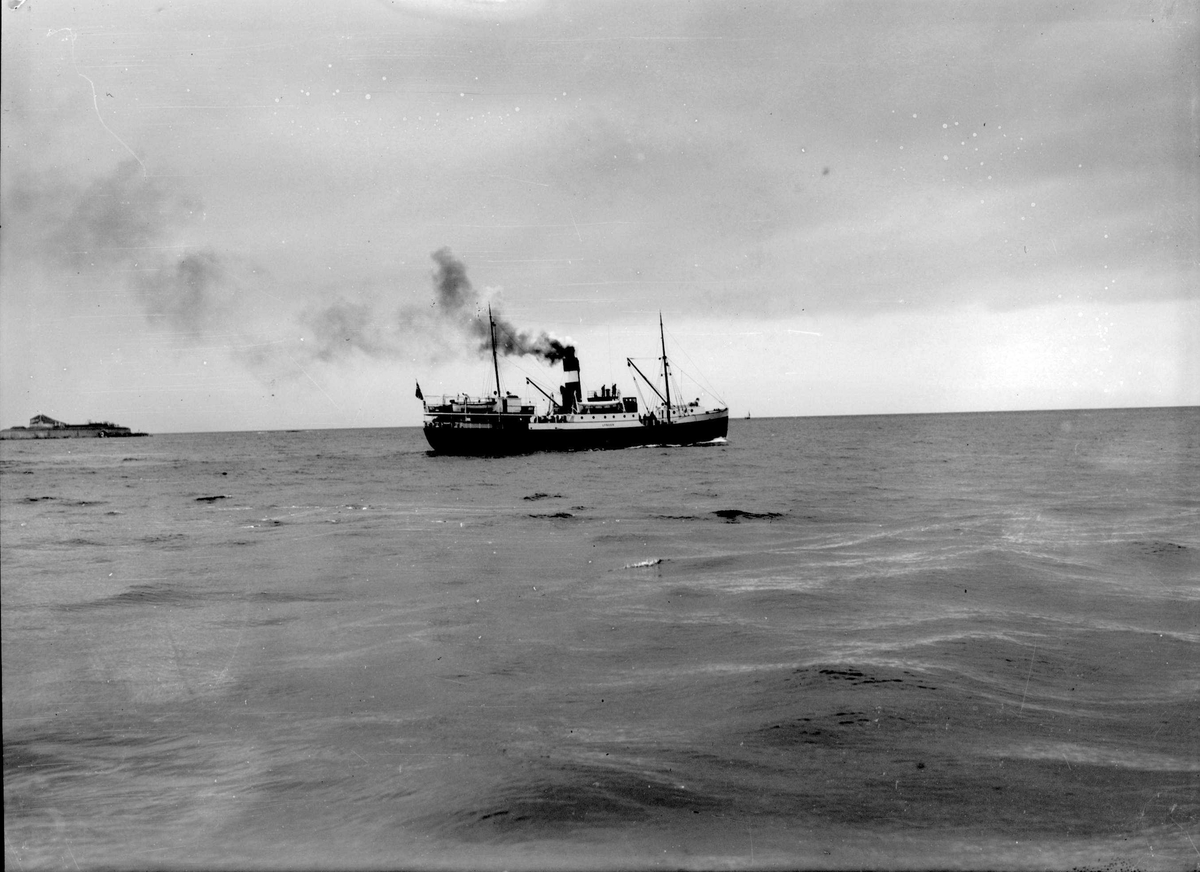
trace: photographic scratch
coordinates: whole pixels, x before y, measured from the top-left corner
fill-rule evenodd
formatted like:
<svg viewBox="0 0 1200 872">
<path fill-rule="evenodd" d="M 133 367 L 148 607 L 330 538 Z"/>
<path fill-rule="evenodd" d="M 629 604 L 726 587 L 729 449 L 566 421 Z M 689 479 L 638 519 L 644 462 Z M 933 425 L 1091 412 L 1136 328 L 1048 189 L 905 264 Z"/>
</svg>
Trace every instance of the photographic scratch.
<svg viewBox="0 0 1200 872">
<path fill-rule="evenodd" d="M 1034 645 L 1031 654 L 1029 669 L 1026 680 L 1019 711 L 1023 713 L 1023 709 L 1027 693 L 1036 654 L 1036 645 Z"/>
<path fill-rule="evenodd" d="M 75 53 L 75 43 L 77 35 L 72 28 L 62 28 L 48 31 L 47 37 L 65 32 L 69 35 L 65 39 L 69 42 L 72 64 L 76 74 L 85 80 L 90 86 L 96 115 L 102 127 L 125 148 L 125 149 L 141 166 L 144 177 L 148 177 L 148 172 L 145 164 L 142 160 L 125 141 L 110 128 L 104 120 L 99 108 L 97 91 L 94 81 L 79 70 Z"/>
</svg>

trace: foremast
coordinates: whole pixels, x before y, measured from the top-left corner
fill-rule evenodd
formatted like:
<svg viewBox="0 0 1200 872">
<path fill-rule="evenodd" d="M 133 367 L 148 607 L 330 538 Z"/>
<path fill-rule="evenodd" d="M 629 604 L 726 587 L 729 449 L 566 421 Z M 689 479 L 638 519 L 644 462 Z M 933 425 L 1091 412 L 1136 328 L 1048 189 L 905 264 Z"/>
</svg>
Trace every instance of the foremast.
<svg viewBox="0 0 1200 872">
<path fill-rule="evenodd" d="M 627 363 L 642 379 L 645 383 L 658 397 L 665 409 L 666 423 L 671 424 L 673 414 L 670 393 L 669 360 L 666 353 L 665 342 L 665 332 L 661 311 L 660 314 L 660 340 L 663 383 L 665 394 L 657 388 L 655 384 L 644 374 L 631 358 L 627 358 Z"/>
<path fill-rule="evenodd" d="M 668 364 L 668 360 L 665 347 L 665 334 L 663 323 L 662 315 L 660 310 L 660 340 L 662 352 L 662 359 L 664 379 L 666 412 L 667 416 L 667 423 L 670 424 L 672 419 L 672 413 L 670 395 L 670 385 Z"/>
<path fill-rule="evenodd" d="M 496 330 L 495 323 L 490 303 L 488 307 L 489 319 L 489 331 L 496 383 L 497 411 L 502 400 L 503 396 L 498 367 L 498 359 L 496 343 Z"/>
</svg>

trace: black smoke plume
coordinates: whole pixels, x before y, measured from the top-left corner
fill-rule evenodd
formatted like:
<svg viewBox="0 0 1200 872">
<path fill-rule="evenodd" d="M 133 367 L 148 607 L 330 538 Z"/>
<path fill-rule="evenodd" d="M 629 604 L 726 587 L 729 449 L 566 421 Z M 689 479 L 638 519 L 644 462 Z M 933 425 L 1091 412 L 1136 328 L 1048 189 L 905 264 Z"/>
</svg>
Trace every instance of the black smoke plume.
<svg viewBox="0 0 1200 872">
<path fill-rule="evenodd" d="M 114 277 L 123 278 L 153 326 L 188 344 L 208 340 L 213 332 L 226 337 L 240 329 L 239 299 L 254 280 L 254 265 L 207 248 L 181 244 L 203 208 L 200 203 L 146 176 L 137 162 L 130 159 L 84 185 L 44 176 L 20 176 L 5 199 L 7 214 L 19 216 L 24 239 L 10 240 L 20 247 L 20 257 L 60 282 L 92 287 Z"/>
<path fill-rule="evenodd" d="M 165 324 L 180 334 L 195 340 L 203 339 L 207 330 L 222 330 L 232 314 L 231 307 L 230 276 L 219 255 L 210 249 L 182 253 L 175 261 L 154 267 L 141 267 L 133 283 L 149 318 L 165 318 Z"/>
<path fill-rule="evenodd" d="M 202 202 L 144 173 L 132 159 L 87 182 L 70 182 L 50 175 L 16 177 L 2 192 L 5 220 L 0 239 L 6 267 L 22 258 L 29 269 L 41 270 L 54 281 L 83 288 L 117 280 L 127 288 L 158 335 L 185 346 L 218 345 L 262 378 L 306 374 L 308 364 L 339 364 L 360 357 L 381 360 L 439 359 L 462 353 L 464 334 L 475 352 L 491 354 L 487 294 L 481 294 L 468 279 L 465 265 L 446 247 L 432 253 L 434 305 L 415 301 L 387 306 L 383 290 L 376 286 L 279 289 L 265 268 L 235 253 L 195 243 Z M 532 355 L 548 362 L 561 361 L 571 352 L 568 346 L 543 332 L 520 331 L 492 302 L 498 352 L 508 355 Z"/>
<path fill-rule="evenodd" d="M 333 362 L 357 350 L 371 357 L 388 358 L 399 357 L 403 350 L 402 344 L 381 326 L 375 312 L 366 304 L 339 299 L 321 309 L 308 309 L 301 316 L 301 322 L 311 330 L 313 343 L 306 351 L 312 358 L 321 362 Z"/>
<path fill-rule="evenodd" d="M 457 323 L 478 341 L 477 350 L 482 354 L 491 354 L 491 341 L 486 300 L 474 288 L 467 277 L 465 264 L 454 256 L 449 248 L 443 247 L 431 255 L 436 264 L 433 276 L 437 306 L 442 317 Z M 573 353 L 573 349 L 543 331 L 537 334 L 527 331 L 522 331 L 492 308 L 491 317 L 495 324 L 497 350 L 500 354 L 517 356 L 528 355 L 538 357 L 548 362 L 556 362 Z"/>
<path fill-rule="evenodd" d="M 145 177 L 136 161 L 127 159 L 107 175 L 94 179 L 85 188 L 56 183 L 35 188 L 40 207 L 48 214 L 61 213 L 54 230 L 44 238 L 45 252 L 70 269 L 102 268 L 154 258 L 164 260 L 162 247 L 170 243 L 175 232 L 187 225 L 202 208 L 199 203 L 165 188 L 156 179 Z"/>
</svg>

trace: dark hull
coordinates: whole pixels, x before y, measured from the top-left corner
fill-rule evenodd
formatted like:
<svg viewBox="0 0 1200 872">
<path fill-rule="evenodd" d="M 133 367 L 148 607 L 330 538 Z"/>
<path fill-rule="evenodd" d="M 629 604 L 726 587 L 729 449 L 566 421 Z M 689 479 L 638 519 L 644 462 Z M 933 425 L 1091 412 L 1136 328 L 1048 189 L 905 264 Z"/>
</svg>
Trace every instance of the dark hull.
<svg viewBox="0 0 1200 872">
<path fill-rule="evenodd" d="M 440 454 L 488 456 L 524 454 L 536 452 L 616 449 L 652 445 L 684 445 L 705 442 L 725 437 L 728 431 L 728 417 L 723 416 L 688 422 L 616 428 L 587 428 L 539 429 L 517 419 L 503 420 L 509 416 L 493 416 L 493 426 L 468 428 L 425 425 L 424 432 L 433 452 Z"/>
</svg>

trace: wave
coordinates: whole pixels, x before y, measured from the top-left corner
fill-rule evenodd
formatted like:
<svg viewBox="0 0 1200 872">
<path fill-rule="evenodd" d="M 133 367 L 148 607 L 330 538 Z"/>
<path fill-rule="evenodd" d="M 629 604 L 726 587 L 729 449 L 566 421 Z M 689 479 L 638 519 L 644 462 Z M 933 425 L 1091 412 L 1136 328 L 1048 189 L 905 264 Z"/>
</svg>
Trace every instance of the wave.
<svg viewBox="0 0 1200 872">
<path fill-rule="evenodd" d="M 653 558 L 627 564 L 621 568 L 625 569 L 646 568 L 658 565 L 664 562 L 663 558 Z"/>
<path fill-rule="evenodd" d="M 743 520 L 775 520 L 784 517 L 783 513 L 775 512 L 752 512 L 739 509 L 722 509 L 712 512 L 712 514 L 730 523 L 736 523 Z"/>
<path fill-rule="evenodd" d="M 201 605 L 205 598 L 197 594 L 169 584 L 137 584 L 118 594 L 91 601 L 58 605 L 56 609 L 62 611 L 77 611 L 97 608 L 118 607 L 129 605 Z"/>
<path fill-rule="evenodd" d="M 1028 760 L 1064 761 L 1069 764 L 1109 767 L 1154 772 L 1200 772 L 1200 763 L 1196 759 L 1142 751 L 1125 747 L 1108 747 L 1071 742 L 1058 742 L 1036 741 L 1025 744 L 994 749 L 990 754 L 997 757 L 1016 758 Z"/>
</svg>

